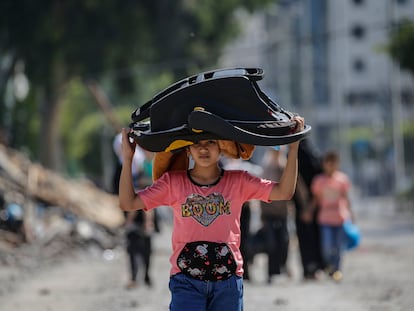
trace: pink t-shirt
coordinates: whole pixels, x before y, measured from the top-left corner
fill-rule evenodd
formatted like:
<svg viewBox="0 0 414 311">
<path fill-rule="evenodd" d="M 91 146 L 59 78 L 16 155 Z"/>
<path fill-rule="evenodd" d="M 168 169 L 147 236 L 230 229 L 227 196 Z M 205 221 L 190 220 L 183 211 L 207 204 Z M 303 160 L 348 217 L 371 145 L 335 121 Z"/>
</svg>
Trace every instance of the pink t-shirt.
<svg viewBox="0 0 414 311">
<path fill-rule="evenodd" d="M 147 210 L 160 206 L 172 206 L 174 218 L 172 237 L 172 254 L 170 258 L 171 266 L 171 275 L 181 272 L 177 264 L 177 258 L 186 243 L 198 241 L 225 242 L 232 251 L 237 264 L 236 274 L 243 275 L 243 259 L 239 249 L 240 243 L 240 218 L 242 203 L 254 199 L 268 201 L 274 182 L 253 176 L 244 171 L 225 171 L 223 176 L 216 185 L 208 187 L 201 187 L 194 184 L 188 177 L 186 171 L 177 171 L 167 172 L 152 185 L 138 192 L 139 197 L 143 200 Z"/>
<path fill-rule="evenodd" d="M 321 224 L 338 226 L 342 224 L 346 219 L 350 218 L 350 213 L 347 198 L 347 194 L 351 185 L 347 176 L 343 173 L 337 170 L 331 177 L 324 174 L 316 176 L 311 185 L 311 190 L 313 194 L 318 196 L 320 200 L 318 203 L 319 205 L 318 222 Z"/>
</svg>

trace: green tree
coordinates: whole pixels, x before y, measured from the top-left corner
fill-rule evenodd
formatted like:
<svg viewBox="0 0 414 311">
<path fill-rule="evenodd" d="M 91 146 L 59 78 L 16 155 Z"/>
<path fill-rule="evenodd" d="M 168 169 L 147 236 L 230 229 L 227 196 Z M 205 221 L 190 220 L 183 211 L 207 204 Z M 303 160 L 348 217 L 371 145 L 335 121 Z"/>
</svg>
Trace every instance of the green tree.
<svg viewBox="0 0 414 311">
<path fill-rule="evenodd" d="M 24 110 L 30 102 L 34 108 L 25 115 L 19 126 L 26 126 L 28 121 L 38 117 L 41 120 L 32 126 L 32 130 L 38 129 L 38 158 L 42 164 L 55 169 L 61 168 L 61 141 L 62 105 L 65 92 L 73 79 L 80 77 L 84 79 L 93 78 L 98 80 L 109 76 L 110 82 L 117 94 L 131 94 L 137 87 L 135 76 L 137 69 L 148 64 L 158 64 L 162 72 L 171 71 L 174 77 L 182 77 L 190 72 L 213 65 L 226 42 L 237 34 L 238 27 L 234 14 L 237 9 L 245 9 L 252 11 L 267 4 L 271 0 L 233 0 L 223 1 L 197 0 L 140 0 L 73 0 L 69 1 L 51 0 L 36 1 L 28 0 L 3 0 L 0 4 L 0 55 L 7 56 L 9 66 L 0 67 L 0 82 L 9 80 L 17 63 L 22 62 L 25 67 L 24 72 L 30 82 L 30 94 L 24 102 L 17 104 L 18 108 Z M 7 108 L 4 101 L 7 87 L 0 86 L 0 109 L 4 112 Z"/>
<path fill-rule="evenodd" d="M 411 20 L 404 20 L 395 28 L 391 34 L 387 48 L 388 52 L 394 61 L 398 63 L 401 68 L 407 70 L 414 76 L 414 59 L 413 55 L 414 47 L 414 22 Z M 405 153 L 404 157 L 406 160 L 408 167 L 413 167 L 414 163 L 413 157 L 414 151 L 414 127 L 411 122 L 407 122 L 403 127 L 404 149 Z M 410 190 L 405 193 L 405 200 L 408 202 L 412 202 L 414 198 L 414 183 Z"/>
<path fill-rule="evenodd" d="M 414 74 L 414 59 L 413 55 L 414 45 L 414 22 L 409 20 L 405 20 L 399 24 L 399 25 L 392 33 L 389 41 L 388 48 L 389 53 L 391 56 L 402 68 L 407 70 Z"/>
</svg>

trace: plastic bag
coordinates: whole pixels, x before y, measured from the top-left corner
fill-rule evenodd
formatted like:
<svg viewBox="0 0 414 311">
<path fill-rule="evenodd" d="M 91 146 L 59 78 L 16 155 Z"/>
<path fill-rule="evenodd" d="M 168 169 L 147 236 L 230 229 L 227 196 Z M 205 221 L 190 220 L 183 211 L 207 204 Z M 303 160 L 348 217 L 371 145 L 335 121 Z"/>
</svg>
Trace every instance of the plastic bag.
<svg viewBox="0 0 414 311">
<path fill-rule="evenodd" d="M 345 235 L 345 246 L 346 250 L 352 250 L 356 248 L 360 245 L 361 237 L 361 233 L 359 227 L 350 220 L 348 220 L 343 223 L 343 228 Z"/>
</svg>

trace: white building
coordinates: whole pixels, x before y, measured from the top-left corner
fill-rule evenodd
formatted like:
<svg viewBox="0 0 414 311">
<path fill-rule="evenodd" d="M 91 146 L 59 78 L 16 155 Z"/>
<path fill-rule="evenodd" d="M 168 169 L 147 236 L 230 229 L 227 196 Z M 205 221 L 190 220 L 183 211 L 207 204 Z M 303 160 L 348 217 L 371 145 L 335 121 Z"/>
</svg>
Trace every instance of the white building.
<svg viewBox="0 0 414 311">
<path fill-rule="evenodd" d="M 245 28 L 244 36 L 231 45 L 222 58 L 222 67 L 243 66 L 262 67 L 265 71 L 265 78 L 260 84 L 282 107 L 299 112 L 313 128 L 311 138 L 321 151 L 336 149 L 341 153 L 343 169 L 353 177 L 354 181 L 366 194 L 378 194 L 403 188 L 412 175 L 406 172 L 413 170 L 404 158 L 404 149 L 401 132 L 401 124 L 414 121 L 414 78 L 407 72 L 402 72 L 392 61 L 384 50 L 391 30 L 404 18 L 414 19 L 414 0 L 280 0 L 267 11 L 252 16 L 240 15 Z"/>
</svg>

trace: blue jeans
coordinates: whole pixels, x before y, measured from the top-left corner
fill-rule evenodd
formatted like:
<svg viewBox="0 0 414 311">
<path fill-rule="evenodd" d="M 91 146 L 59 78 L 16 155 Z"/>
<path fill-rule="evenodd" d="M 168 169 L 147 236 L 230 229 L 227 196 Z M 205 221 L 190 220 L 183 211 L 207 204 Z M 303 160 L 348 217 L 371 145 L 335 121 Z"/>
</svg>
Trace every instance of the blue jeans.
<svg viewBox="0 0 414 311">
<path fill-rule="evenodd" d="M 180 273 L 170 277 L 169 287 L 172 295 L 170 306 L 170 311 L 180 311 L 184 310 L 195 311 L 220 311 L 224 310 L 229 311 L 243 311 L 243 278 L 238 276 L 233 276 L 226 280 L 213 282 L 211 281 L 200 281 Z"/>
<path fill-rule="evenodd" d="M 321 249 L 322 255 L 324 262 L 328 269 L 332 272 L 340 270 L 341 256 L 344 244 L 344 234 L 342 226 L 338 226 L 322 225 L 321 223 L 320 227 L 321 237 Z"/>
</svg>

